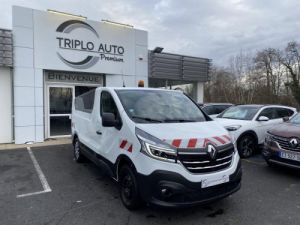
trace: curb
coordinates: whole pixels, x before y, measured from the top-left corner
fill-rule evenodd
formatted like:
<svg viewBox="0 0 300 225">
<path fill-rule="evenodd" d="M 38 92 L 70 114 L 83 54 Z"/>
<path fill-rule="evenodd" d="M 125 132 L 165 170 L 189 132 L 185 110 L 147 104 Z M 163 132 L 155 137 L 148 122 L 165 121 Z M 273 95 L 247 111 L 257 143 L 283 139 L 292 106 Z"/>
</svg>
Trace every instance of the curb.
<svg viewBox="0 0 300 225">
<path fill-rule="evenodd" d="M 71 144 L 71 138 L 63 138 L 59 139 L 54 139 L 46 140 L 43 142 L 37 143 L 19 144 L 15 144 L 11 143 L 7 144 L 0 144 L 0 150 L 13 150 L 25 148 L 30 147 L 38 147 L 49 146 L 60 145 L 67 144 Z"/>
</svg>

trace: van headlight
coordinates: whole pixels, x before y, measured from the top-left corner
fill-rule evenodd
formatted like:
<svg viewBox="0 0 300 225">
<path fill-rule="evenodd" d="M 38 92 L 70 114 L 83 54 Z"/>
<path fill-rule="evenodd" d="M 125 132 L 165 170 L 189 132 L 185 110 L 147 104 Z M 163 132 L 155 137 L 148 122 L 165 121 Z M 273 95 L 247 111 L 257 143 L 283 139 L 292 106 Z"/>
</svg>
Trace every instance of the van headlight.
<svg viewBox="0 0 300 225">
<path fill-rule="evenodd" d="M 235 154 L 238 150 L 237 149 L 237 140 L 235 136 L 234 135 L 230 135 L 231 141 L 234 146 L 234 152 Z"/>
<path fill-rule="evenodd" d="M 141 144 L 141 152 L 152 158 L 168 162 L 173 162 L 175 163 L 177 159 L 177 150 L 170 145 L 153 136 L 138 128 L 136 128 L 135 131 L 137 137 Z"/>
</svg>

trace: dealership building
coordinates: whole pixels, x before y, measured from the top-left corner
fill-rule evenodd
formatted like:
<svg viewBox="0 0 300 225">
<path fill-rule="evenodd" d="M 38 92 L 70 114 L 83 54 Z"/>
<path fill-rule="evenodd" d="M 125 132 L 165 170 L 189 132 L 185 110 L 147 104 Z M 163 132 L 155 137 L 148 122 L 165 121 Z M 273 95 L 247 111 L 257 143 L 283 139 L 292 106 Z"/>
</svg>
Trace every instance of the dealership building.
<svg viewBox="0 0 300 225">
<path fill-rule="evenodd" d="M 204 83 L 209 79 L 210 59 L 167 53 L 163 52 L 163 48 L 158 47 L 152 50 L 148 50 L 148 35 L 147 31 L 136 29 L 132 26 L 105 20 L 99 21 L 91 21 L 84 17 L 51 10 L 41 11 L 22 7 L 14 6 L 12 12 L 13 23 L 12 30 L 0 29 L 0 143 L 12 143 L 21 144 L 31 142 L 42 142 L 48 139 L 70 136 L 71 126 L 71 107 L 74 98 L 79 95 L 94 88 L 101 86 L 122 87 L 137 87 L 139 83 L 144 83 L 145 87 L 181 89 L 191 96 L 196 102 L 203 102 Z"/>
</svg>

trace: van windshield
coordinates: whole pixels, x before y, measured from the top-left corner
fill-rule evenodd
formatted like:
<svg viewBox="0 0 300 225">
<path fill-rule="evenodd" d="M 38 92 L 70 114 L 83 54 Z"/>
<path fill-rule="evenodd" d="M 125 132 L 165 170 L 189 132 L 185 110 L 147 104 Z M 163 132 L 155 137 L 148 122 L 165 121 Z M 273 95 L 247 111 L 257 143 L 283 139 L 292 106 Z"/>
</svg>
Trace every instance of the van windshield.
<svg viewBox="0 0 300 225">
<path fill-rule="evenodd" d="M 169 123 L 192 122 L 197 122 L 206 121 L 206 119 L 202 112 L 197 106 L 197 105 L 181 92 L 172 91 L 154 90 L 116 90 L 116 94 L 117 93 L 125 110 L 130 118 L 134 121 L 138 123 Z"/>
</svg>

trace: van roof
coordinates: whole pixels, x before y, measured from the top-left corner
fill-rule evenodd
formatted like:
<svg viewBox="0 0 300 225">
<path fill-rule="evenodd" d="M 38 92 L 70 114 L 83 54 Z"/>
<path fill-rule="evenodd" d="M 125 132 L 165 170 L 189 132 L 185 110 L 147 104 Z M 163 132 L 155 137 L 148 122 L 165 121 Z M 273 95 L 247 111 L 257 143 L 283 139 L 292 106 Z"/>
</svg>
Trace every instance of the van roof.
<svg viewBox="0 0 300 225">
<path fill-rule="evenodd" d="M 177 90 L 166 89 L 158 88 L 152 88 L 136 87 L 98 87 L 97 89 L 115 90 L 134 90 L 143 91 L 147 90 L 158 91 L 172 91 L 181 92 L 183 91 Z"/>
</svg>

